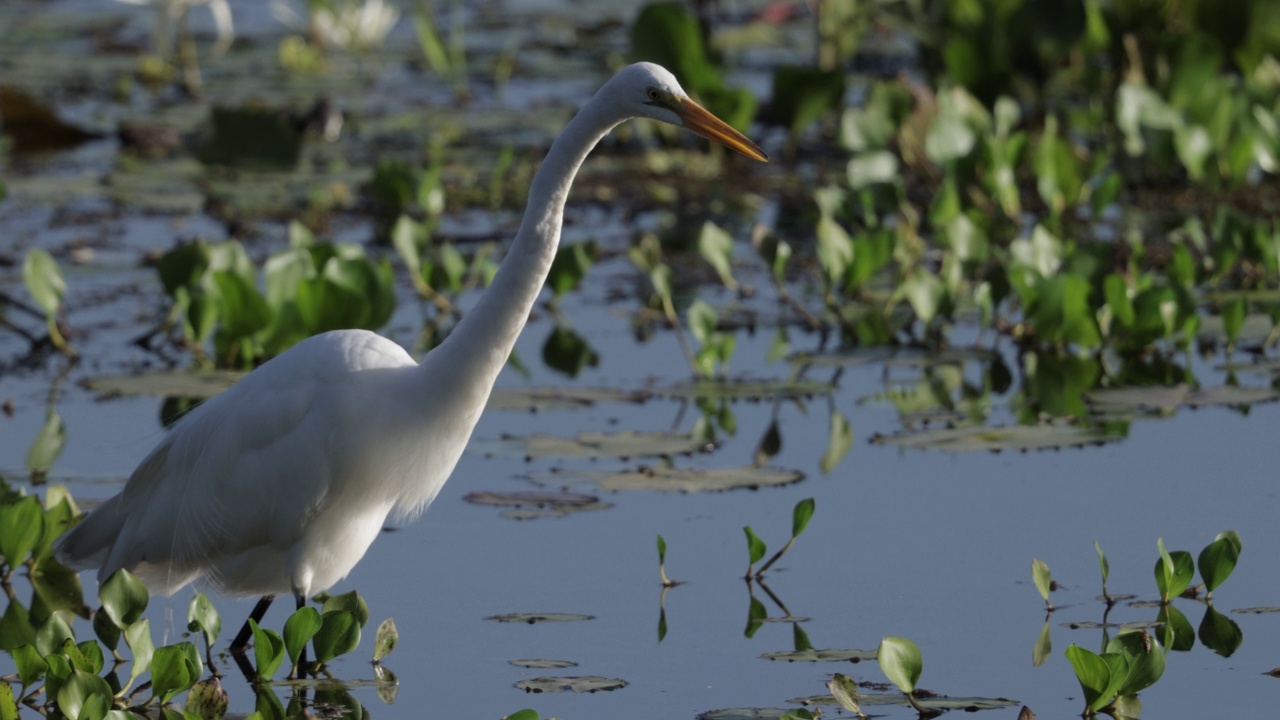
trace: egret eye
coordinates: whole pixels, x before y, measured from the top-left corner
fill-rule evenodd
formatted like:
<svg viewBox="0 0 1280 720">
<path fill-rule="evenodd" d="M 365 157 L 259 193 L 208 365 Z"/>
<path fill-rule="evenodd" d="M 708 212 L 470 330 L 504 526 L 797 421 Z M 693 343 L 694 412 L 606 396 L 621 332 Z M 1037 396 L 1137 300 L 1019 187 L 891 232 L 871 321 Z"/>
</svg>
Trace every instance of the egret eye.
<svg viewBox="0 0 1280 720">
<path fill-rule="evenodd" d="M 647 94 L 650 100 L 656 101 L 660 98 L 661 94 L 656 88 L 651 87 L 647 90 Z"/>
</svg>

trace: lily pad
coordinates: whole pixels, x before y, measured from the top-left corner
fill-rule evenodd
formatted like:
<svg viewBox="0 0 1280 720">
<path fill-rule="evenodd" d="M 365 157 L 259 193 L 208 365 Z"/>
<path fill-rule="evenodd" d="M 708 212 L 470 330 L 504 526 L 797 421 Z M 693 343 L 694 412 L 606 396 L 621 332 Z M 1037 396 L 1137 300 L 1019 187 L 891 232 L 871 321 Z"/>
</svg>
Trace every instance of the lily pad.
<svg viewBox="0 0 1280 720">
<path fill-rule="evenodd" d="M 490 452 L 496 451 L 522 455 L 528 458 L 553 457 L 636 457 L 690 454 L 708 449 L 707 443 L 688 434 L 627 431 L 616 433 L 607 433 L 596 431 L 580 432 L 574 439 L 541 434 L 528 436 L 504 435 L 500 440 L 475 442 L 474 446 L 481 451 Z"/>
<path fill-rule="evenodd" d="M 624 390 L 616 388 L 566 387 L 519 388 L 502 387 L 494 389 L 486 409 L 493 410 L 543 411 L 584 408 L 607 402 L 630 403 L 641 403 L 651 398 L 651 394 L 645 392 Z"/>
<path fill-rule="evenodd" d="M 807 649 L 796 651 L 781 651 L 761 654 L 759 658 L 774 661 L 799 662 L 860 662 L 866 660 L 875 660 L 877 655 L 876 650 L 847 649 L 824 649 L 820 650 Z"/>
<path fill-rule="evenodd" d="M 581 677 L 542 677 L 525 680 L 515 683 L 515 687 L 532 693 L 546 693 L 571 691 L 575 693 L 589 693 L 613 691 L 625 687 L 628 683 L 623 679 L 606 678 L 599 676 L 585 676 Z"/>
<path fill-rule="evenodd" d="M 590 483 L 606 492 L 616 492 L 640 490 L 689 493 L 786 486 L 802 480 L 805 476 L 801 471 L 751 466 L 703 470 L 642 466 L 637 468 L 614 471 L 575 471 L 558 474 L 554 479 L 534 480 L 544 485 L 578 481 Z"/>
<path fill-rule="evenodd" d="M 562 613 L 511 613 L 486 617 L 485 620 L 507 623 L 520 623 L 533 624 L 551 622 L 573 622 L 594 620 L 595 616 L 582 614 Z"/>
<path fill-rule="evenodd" d="M 1235 614 L 1262 614 L 1280 612 L 1280 606 L 1261 606 L 1255 607 L 1233 609 L 1231 612 Z"/>
<path fill-rule="evenodd" d="M 1192 388 L 1186 385 L 1152 386 L 1105 389 L 1087 393 L 1085 397 L 1094 411 L 1100 414 L 1151 413 L 1165 415 L 1170 414 L 1180 407 L 1243 406 L 1280 399 L 1280 394 L 1268 387 L 1221 386 L 1209 388 Z"/>
<path fill-rule="evenodd" d="M 571 661 L 544 659 L 519 659 L 517 660 L 510 660 L 509 664 L 519 667 L 541 669 L 561 669 L 566 668 L 575 667 L 579 664 Z"/>
<path fill-rule="evenodd" d="M 727 708 L 704 712 L 696 716 L 697 720 L 754 720 L 779 718 L 792 710 L 788 708 Z"/>
<path fill-rule="evenodd" d="M 243 373 L 224 371 L 160 371 L 146 374 L 106 376 L 82 380 L 82 386 L 105 397 L 145 395 L 149 396 L 206 398 L 211 397 L 229 388 L 242 377 Z"/>
<path fill-rule="evenodd" d="M 894 445 L 910 448 L 955 451 L 1022 451 L 1055 449 L 1103 444 L 1121 439 L 1122 435 L 1102 426 L 1076 425 L 1061 423 L 991 427 L 978 425 L 961 427 L 911 430 L 888 435 L 876 434 L 869 439 L 873 444 Z"/>
<path fill-rule="evenodd" d="M 476 491 L 463 496 L 464 501 L 483 506 L 512 507 L 516 509 L 503 512 L 503 516 L 515 519 L 533 519 L 539 517 L 562 517 L 572 512 L 607 509 L 614 506 L 610 503 L 601 502 L 596 496 L 566 492 L 544 491 L 495 492 L 489 491 Z"/>
<path fill-rule="evenodd" d="M 793 399 L 802 399 L 831 394 L 835 388 L 831 383 L 818 381 L 771 379 L 722 381 L 701 379 L 682 382 L 654 391 L 654 395 L 659 397 L 717 402 L 722 401 L 767 401 Z"/>
<path fill-rule="evenodd" d="M 1019 702 L 1003 698 L 957 697 L 934 695 L 917 690 L 915 700 L 920 707 L 941 711 L 948 710 L 962 710 L 966 712 L 1000 709 L 1019 705 Z M 861 706 L 882 706 L 891 705 L 910 706 L 904 694 L 898 693 L 866 693 L 858 695 Z M 838 702 L 832 695 L 818 695 L 791 699 L 788 701 L 806 705 L 829 706 L 841 707 Z"/>
</svg>

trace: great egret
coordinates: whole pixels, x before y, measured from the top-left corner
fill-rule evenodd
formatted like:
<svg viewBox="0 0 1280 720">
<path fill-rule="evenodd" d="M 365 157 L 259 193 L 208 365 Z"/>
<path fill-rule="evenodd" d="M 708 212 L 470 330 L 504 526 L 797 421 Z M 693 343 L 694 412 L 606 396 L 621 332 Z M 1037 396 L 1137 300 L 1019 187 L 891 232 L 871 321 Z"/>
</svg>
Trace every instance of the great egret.
<svg viewBox="0 0 1280 720">
<path fill-rule="evenodd" d="M 98 507 L 60 541 L 59 555 L 74 568 L 98 567 L 99 583 L 122 567 L 134 572 L 156 593 L 167 594 L 200 579 L 225 594 L 263 596 L 251 616 L 260 621 L 274 595 L 292 592 L 298 603 L 342 580 L 366 552 L 391 512 L 402 518 L 416 517 L 432 502 L 456 465 L 545 280 L 558 246 L 566 197 L 579 166 L 604 135 L 626 119 L 645 117 L 683 127 L 759 161 L 768 159 L 756 144 L 687 97 L 672 74 L 656 64 L 640 63 L 626 67 L 605 84 L 579 112 L 554 143 L 532 181 L 528 204 L 517 235 L 493 282 L 448 338 L 418 363 L 398 344 L 368 331 L 338 330 L 309 338 L 266 363 L 183 418 L 134 470 L 123 491 Z M 249 639 L 247 623 L 231 647 L 242 651 Z"/>
</svg>

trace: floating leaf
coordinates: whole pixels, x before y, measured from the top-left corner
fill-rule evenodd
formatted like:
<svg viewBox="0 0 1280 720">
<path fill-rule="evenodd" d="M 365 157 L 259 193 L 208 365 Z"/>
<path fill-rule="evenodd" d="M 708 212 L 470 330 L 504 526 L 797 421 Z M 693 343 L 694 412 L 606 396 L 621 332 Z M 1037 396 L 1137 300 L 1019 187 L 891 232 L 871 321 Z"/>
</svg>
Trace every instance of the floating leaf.
<svg viewBox="0 0 1280 720">
<path fill-rule="evenodd" d="M 125 629 L 139 619 L 148 605 L 149 595 L 145 585 L 137 578 L 126 570 L 122 569 L 112 574 L 99 590 L 99 597 L 107 614 L 118 628 Z"/>
<path fill-rule="evenodd" d="M 565 613 L 513 613 L 486 617 L 485 620 L 507 623 L 523 623 L 532 624 L 550 622 L 574 622 L 594 620 L 595 616 L 589 615 Z"/>
<path fill-rule="evenodd" d="M 759 658 L 773 661 L 800 662 L 857 662 L 876 659 L 877 651 L 873 650 L 849 649 L 803 649 L 805 650 L 771 652 L 762 654 Z"/>
<path fill-rule="evenodd" d="M 581 677 L 541 677 L 520 681 L 515 684 L 516 688 L 535 693 L 546 693 L 570 691 L 576 693 L 590 693 L 611 691 L 623 688 L 628 684 L 625 680 L 598 676 L 583 676 Z"/>
<path fill-rule="evenodd" d="M 538 659 L 521 659 L 508 661 L 511 665 L 533 669 L 560 669 L 576 667 L 578 663 L 562 660 Z"/>
<path fill-rule="evenodd" d="M 875 444 L 891 444 L 910 448 L 955 451 L 1029 451 L 1104 444 L 1121 439 L 1122 435 L 1115 429 L 1103 426 L 1052 423 L 1037 425 L 1022 425 L 998 427 L 974 426 L 903 431 L 892 435 L 873 435 L 869 441 Z"/>
<path fill-rule="evenodd" d="M 85 379 L 81 384 L 88 389 L 102 396 L 127 396 L 144 395 L 162 397 L 209 398 L 229 388 L 245 374 L 238 372 L 209 370 L 189 372 L 179 371 L 161 371 L 143 374 L 107 376 Z"/>
<path fill-rule="evenodd" d="M 521 520 L 526 520 L 541 517 L 562 517 L 572 512 L 609 509 L 614 506 L 609 503 L 601 502 L 596 496 L 562 491 L 516 491 L 510 492 L 476 491 L 463 496 L 464 501 L 483 506 L 508 507 L 516 508 L 502 513 L 504 517 Z"/>
<path fill-rule="evenodd" d="M 843 709 L 861 716 L 862 714 L 857 683 L 846 675 L 837 672 L 827 684 L 827 688 Z"/>
<path fill-rule="evenodd" d="M 620 432 L 583 431 L 572 439 L 540 434 L 525 436 L 504 435 L 497 442 L 477 442 L 473 446 L 482 451 L 504 451 L 532 458 L 553 457 L 636 457 L 686 455 L 707 450 L 706 442 L 689 434 L 662 432 L 645 432 L 629 430 Z"/>
<path fill-rule="evenodd" d="M 798 471 L 754 466 L 700 470 L 660 466 L 656 467 L 643 466 L 635 469 L 612 471 L 572 471 L 536 481 L 542 484 L 563 484 L 567 480 L 579 480 L 593 484 L 606 492 L 645 490 L 664 492 L 715 492 L 739 489 L 754 489 L 789 485 L 804 479 L 804 474 Z"/>
</svg>

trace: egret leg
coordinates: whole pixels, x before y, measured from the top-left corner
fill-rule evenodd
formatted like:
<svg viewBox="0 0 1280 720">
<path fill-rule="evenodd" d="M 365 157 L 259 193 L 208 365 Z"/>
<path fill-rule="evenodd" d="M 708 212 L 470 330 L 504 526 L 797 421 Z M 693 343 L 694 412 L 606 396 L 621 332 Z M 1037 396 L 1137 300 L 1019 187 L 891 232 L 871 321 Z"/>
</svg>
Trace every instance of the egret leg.
<svg viewBox="0 0 1280 720">
<path fill-rule="evenodd" d="M 252 636 L 252 629 L 249 622 L 251 620 L 255 623 L 260 623 L 274 599 L 274 595 L 265 595 L 260 598 L 242 627 L 230 646 L 230 651 L 234 654 L 243 654 Z"/>
<path fill-rule="evenodd" d="M 304 644 L 299 655 L 298 667 L 299 673 L 305 675 L 304 669 L 307 664 L 307 645 Z M 306 604 L 306 599 L 304 595 L 295 593 L 296 609 L 301 610 Z"/>
</svg>

